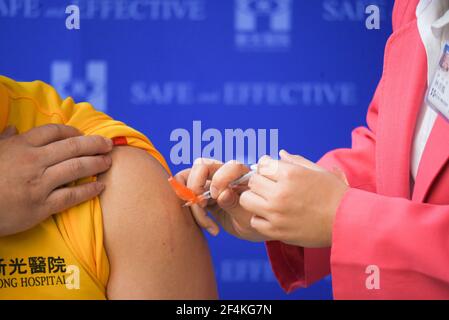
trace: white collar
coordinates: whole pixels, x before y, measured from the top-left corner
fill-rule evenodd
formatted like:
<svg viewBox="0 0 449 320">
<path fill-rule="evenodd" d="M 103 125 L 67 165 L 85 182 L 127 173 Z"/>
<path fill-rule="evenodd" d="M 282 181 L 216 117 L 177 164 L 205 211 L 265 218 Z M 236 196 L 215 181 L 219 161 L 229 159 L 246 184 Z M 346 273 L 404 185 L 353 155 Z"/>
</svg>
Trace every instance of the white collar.
<svg viewBox="0 0 449 320">
<path fill-rule="evenodd" d="M 417 6 L 416 11 L 416 15 L 417 17 L 423 13 L 424 11 L 432 1 L 433 0 L 420 0 Z"/>
<path fill-rule="evenodd" d="M 441 38 L 444 27 L 449 24 L 449 1 L 445 0 L 420 0 L 417 6 L 416 11 L 416 16 L 418 21 L 418 25 L 421 25 L 421 28 L 427 29 L 426 33 L 430 32 L 434 37 Z"/>
<path fill-rule="evenodd" d="M 432 29 L 440 29 L 446 26 L 449 22 L 449 10 L 446 10 L 444 14 L 442 16 L 432 23 Z"/>
</svg>

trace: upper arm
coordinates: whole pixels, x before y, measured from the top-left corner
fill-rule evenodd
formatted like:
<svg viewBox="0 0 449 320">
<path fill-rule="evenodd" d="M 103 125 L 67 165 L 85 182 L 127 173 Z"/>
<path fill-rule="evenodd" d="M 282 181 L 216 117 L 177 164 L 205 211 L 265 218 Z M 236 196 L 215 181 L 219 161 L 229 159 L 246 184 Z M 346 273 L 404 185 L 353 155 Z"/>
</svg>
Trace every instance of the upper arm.
<svg viewBox="0 0 449 320">
<path fill-rule="evenodd" d="M 171 190 L 167 182 L 168 175 L 157 161 L 142 150 L 130 147 L 116 147 L 112 153 L 113 161 L 112 168 L 99 179 L 107 185 L 100 199 L 103 213 L 105 246 L 110 264 L 110 275 L 107 288 L 108 299 L 208 299 L 217 297 L 215 280 L 211 261 L 207 245 L 202 233 L 187 210 L 182 208 L 179 201 Z"/>
</svg>

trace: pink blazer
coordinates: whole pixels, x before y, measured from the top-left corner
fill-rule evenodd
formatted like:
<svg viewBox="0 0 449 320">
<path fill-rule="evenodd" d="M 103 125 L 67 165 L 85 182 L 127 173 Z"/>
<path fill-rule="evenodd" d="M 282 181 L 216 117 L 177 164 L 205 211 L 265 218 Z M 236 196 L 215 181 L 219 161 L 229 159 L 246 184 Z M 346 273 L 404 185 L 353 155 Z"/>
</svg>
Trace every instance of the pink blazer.
<svg viewBox="0 0 449 320">
<path fill-rule="evenodd" d="M 396 0 L 393 12 L 393 32 L 386 44 L 383 73 L 367 114 L 367 127 L 356 128 L 352 134 L 352 148 L 330 151 L 318 163 L 326 168 L 339 167 L 345 172 L 351 187 L 339 207 L 333 229 L 333 243 L 331 249 L 306 249 L 288 245 L 275 241 L 267 242 L 267 248 L 274 272 L 281 286 L 288 292 L 306 286 L 331 272 L 335 299 L 449 299 L 449 123 L 442 116 L 438 117 L 424 151 L 413 190 L 410 190 L 410 157 L 415 125 L 427 85 L 427 58 L 417 27 L 415 11 L 418 0 Z M 371 264 L 379 267 L 380 289 L 368 289 L 366 285 L 367 276 L 366 270 Z"/>
</svg>

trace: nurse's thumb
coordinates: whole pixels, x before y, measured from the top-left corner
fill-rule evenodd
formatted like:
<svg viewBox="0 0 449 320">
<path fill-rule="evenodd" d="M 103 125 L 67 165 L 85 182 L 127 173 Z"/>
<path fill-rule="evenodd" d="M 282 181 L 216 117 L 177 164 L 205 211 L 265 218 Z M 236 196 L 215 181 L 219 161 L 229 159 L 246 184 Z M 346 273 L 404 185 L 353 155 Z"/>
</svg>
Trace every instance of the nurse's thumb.
<svg viewBox="0 0 449 320">
<path fill-rule="evenodd" d="M 298 155 L 293 155 L 289 153 L 285 150 L 280 150 L 279 155 L 281 160 L 295 165 L 300 165 L 309 169 L 316 170 L 322 170 L 319 166 L 303 157 Z"/>
<path fill-rule="evenodd" d="M 236 208 L 239 204 L 238 194 L 230 189 L 227 189 L 221 193 L 217 199 L 217 204 L 223 209 L 227 211 Z"/>
</svg>

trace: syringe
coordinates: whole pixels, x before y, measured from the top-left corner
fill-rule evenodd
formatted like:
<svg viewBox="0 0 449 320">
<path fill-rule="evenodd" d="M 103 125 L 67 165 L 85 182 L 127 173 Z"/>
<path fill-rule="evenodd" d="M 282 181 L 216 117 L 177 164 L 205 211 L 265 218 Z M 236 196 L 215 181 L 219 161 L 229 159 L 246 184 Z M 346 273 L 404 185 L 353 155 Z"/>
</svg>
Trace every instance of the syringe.
<svg viewBox="0 0 449 320">
<path fill-rule="evenodd" d="M 257 172 L 257 164 L 254 164 L 250 166 L 251 171 L 250 171 L 244 175 L 230 183 L 229 186 L 231 188 L 247 183 L 252 175 Z M 199 201 L 207 200 L 212 198 L 210 190 L 209 190 L 198 196 L 200 198 Z M 190 202 L 186 202 L 183 206 L 190 206 L 191 204 Z"/>
<path fill-rule="evenodd" d="M 168 181 L 170 185 L 179 198 L 185 201 L 184 207 L 201 202 L 201 201 L 211 199 L 211 194 L 210 190 L 207 191 L 200 195 L 196 195 L 193 191 L 178 181 L 173 177 L 169 177 Z M 257 171 L 257 164 L 255 164 L 250 166 L 251 171 L 230 183 L 229 186 L 231 188 L 247 183 L 252 175 Z"/>
</svg>

